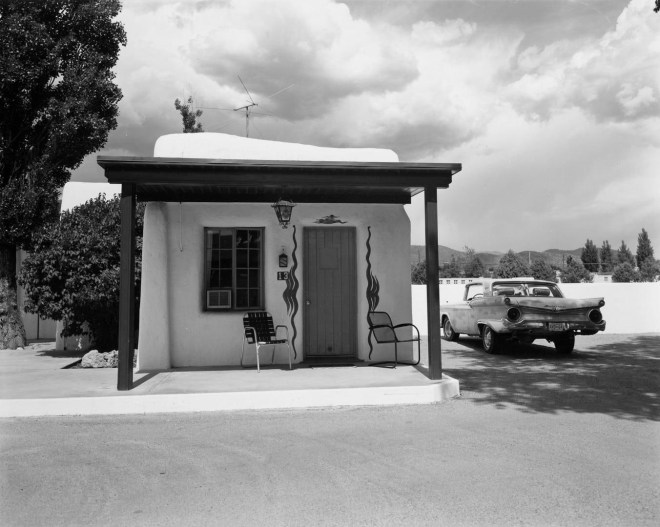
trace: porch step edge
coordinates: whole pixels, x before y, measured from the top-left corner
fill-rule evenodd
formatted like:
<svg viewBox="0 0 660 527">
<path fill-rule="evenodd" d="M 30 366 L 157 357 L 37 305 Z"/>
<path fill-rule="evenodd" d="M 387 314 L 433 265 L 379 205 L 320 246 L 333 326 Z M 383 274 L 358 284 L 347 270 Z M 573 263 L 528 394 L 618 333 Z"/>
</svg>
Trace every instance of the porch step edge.
<svg viewBox="0 0 660 527">
<path fill-rule="evenodd" d="M 256 410 L 353 406 L 375 406 L 429 404 L 441 402 L 459 396 L 459 381 L 445 375 L 441 381 L 417 386 L 395 386 L 294 390 L 184 394 L 134 395 L 129 393 L 125 395 L 94 397 L 27 399 L 0 399 L 0 418 L 78 415 L 117 415 L 222 411 Z"/>
</svg>

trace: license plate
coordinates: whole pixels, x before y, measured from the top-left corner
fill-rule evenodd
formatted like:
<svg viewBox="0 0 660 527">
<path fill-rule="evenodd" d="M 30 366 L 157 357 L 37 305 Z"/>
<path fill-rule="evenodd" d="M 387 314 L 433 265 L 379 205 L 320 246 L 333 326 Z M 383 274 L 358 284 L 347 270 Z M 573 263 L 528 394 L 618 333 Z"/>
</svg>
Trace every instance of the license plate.
<svg viewBox="0 0 660 527">
<path fill-rule="evenodd" d="M 564 324 L 562 323 L 549 323 L 548 326 L 549 331 L 564 331 Z"/>
</svg>

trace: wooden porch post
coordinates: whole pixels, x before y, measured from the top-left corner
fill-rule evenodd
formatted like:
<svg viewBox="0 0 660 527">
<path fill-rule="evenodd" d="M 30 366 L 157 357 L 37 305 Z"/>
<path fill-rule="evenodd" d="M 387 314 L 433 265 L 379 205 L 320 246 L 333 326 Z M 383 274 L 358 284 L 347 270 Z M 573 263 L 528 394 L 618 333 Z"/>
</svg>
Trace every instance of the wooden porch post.
<svg viewBox="0 0 660 527">
<path fill-rule="evenodd" d="M 440 306 L 438 259 L 438 231 L 437 208 L 437 187 L 425 187 L 424 193 L 425 207 L 426 268 L 427 288 L 427 316 L 428 338 L 428 375 L 430 379 L 437 380 L 442 379 L 442 368 L 440 326 Z"/>
<path fill-rule="evenodd" d="M 135 305 L 135 287 L 134 283 L 135 273 L 135 185 L 123 183 L 120 203 L 121 225 L 120 295 L 119 312 L 118 377 L 118 390 L 130 390 L 133 386 L 134 327 Z"/>
</svg>

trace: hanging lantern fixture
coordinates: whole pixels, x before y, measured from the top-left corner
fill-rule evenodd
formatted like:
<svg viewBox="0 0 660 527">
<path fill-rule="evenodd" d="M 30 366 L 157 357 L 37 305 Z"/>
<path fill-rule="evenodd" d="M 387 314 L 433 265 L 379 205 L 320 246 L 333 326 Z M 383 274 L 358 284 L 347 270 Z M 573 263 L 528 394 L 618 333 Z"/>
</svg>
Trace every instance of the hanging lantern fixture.
<svg viewBox="0 0 660 527">
<path fill-rule="evenodd" d="M 283 229 L 287 228 L 290 221 L 291 220 L 292 210 L 295 205 L 296 204 L 292 202 L 287 200 L 280 199 L 275 202 L 272 206 L 275 210 L 278 220 Z"/>
</svg>

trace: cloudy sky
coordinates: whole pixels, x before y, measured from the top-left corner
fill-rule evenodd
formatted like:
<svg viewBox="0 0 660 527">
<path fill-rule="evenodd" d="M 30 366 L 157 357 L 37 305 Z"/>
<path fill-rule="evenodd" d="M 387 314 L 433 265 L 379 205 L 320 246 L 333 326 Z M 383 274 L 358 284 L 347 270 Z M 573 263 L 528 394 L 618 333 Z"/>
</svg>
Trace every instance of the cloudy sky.
<svg viewBox="0 0 660 527">
<path fill-rule="evenodd" d="M 340 3 L 332 0 L 125 0 L 121 18 L 129 38 L 116 67 L 117 81 L 123 92 L 118 125 L 101 154 L 151 156 L 157 136 L 181 131 L 181 120 L 172 103 L 193 96 L 195 105 L 205 109 L 201 121 L 206 131 L 245 135 L 245 116 L 230 110 L 248 103 L 239 75 L 263 114 L 250 119 L 250 137 L 341 147 L 380 147 L 394 149 L 402 161 L 459 162 L 464 166 L 448 190 L 439 191 L 440 244 L 459 249 L 468 246 L 480 251 L 571 249 L 583 246 L 588 237 L 599 247 L 605 239 L 616 249 L 624 239 L 634 253 L 638 234 L 644 226 L 660 258 L 660 14 L 652 13 L 653 0 L 357 0 Z M 423 243 L 423 198 L 419 195 L 407 209 L 412 219 L 412 243 Z M 94 154 L 86 159 L 71 179 L 84 182 L 104 180 Z"/>
</svg>

